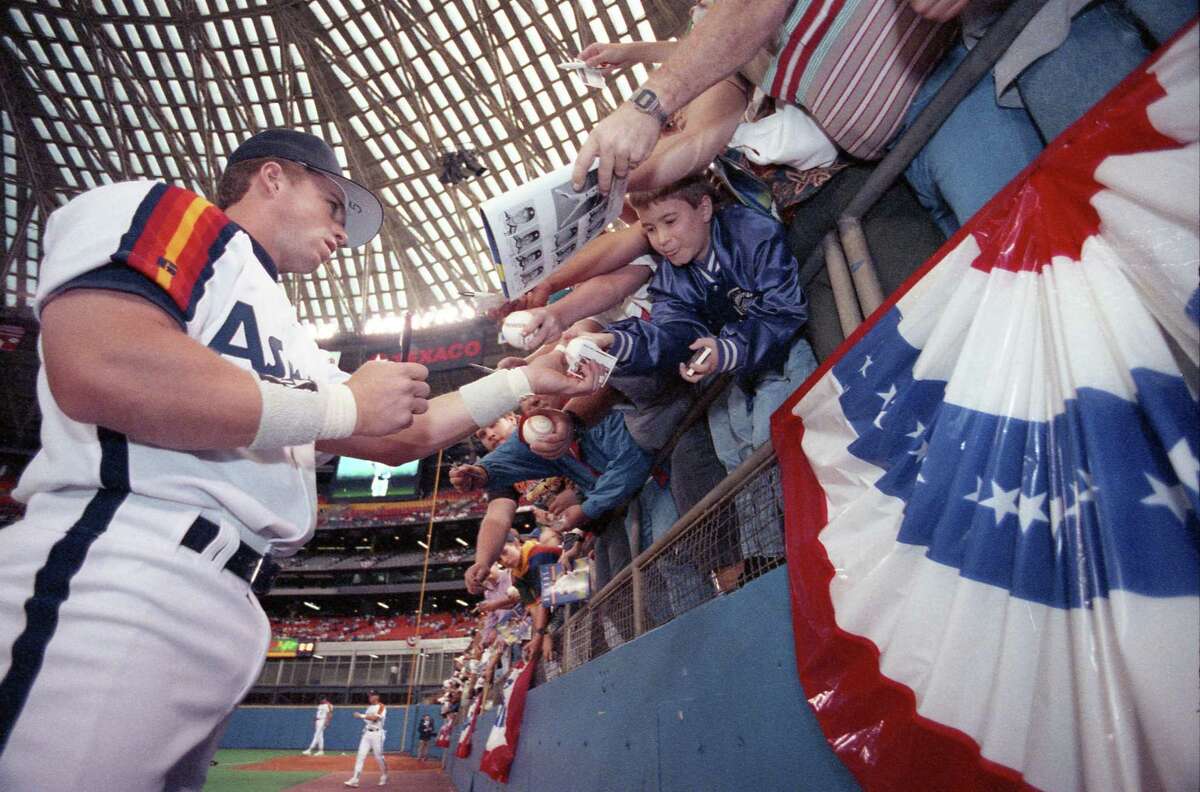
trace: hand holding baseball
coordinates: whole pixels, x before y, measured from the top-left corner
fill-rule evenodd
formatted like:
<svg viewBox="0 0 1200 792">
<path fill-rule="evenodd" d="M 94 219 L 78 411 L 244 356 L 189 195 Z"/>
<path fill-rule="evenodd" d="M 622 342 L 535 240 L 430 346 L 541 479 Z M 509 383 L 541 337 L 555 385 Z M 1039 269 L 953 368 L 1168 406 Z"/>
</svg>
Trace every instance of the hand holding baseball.
<svg viewBox="0 0 1200 792">
<path fill-rule="evenodd" d="M 532 308 L 525 312 L 531 317 L 524 327 L 525 341 L 528 349 L 535 349 L 560 337 L 565 329 L 555 313 L 548 308 Z"/>
<path fill-rule="evenodd" d="M 429 371 L 422 365 L 379 360 L 372 360 L 363 364 L 346 383 L 354 395 L 357 411 L 356 435 L 382 436 L 405 429 L 412 424 L 414 416 L 427 412 L 430 388 L 426 380 Z"/>
<path fill-rule="evenodd" d="M 574 428 L 568 415 L 562 411 L 549 409 L 540 409 L 532 412 L 526 420 L 525 442 L 534 453 L 547 459 L 556 459 L 568 451 L 574 438 Z M 531 425 L 536 419 L 540 419 L 535 430 Z M 543 421 L 547 422 L 548 426 L 541 423 Z"/>
</svg>

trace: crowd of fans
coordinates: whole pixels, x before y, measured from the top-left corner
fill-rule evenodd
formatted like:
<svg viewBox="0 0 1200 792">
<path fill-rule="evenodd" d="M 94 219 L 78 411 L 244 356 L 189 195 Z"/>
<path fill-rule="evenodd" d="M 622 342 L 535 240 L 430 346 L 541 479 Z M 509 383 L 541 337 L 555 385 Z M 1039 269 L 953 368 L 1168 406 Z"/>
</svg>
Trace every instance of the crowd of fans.
<svg viewBox="0 0 1200 792">
<path fill-rule="evenodd" d="M 374 528 L 407 525 L 420 525 L 429 523 L 431 508 L 435 511 L 435 522 L 480 518 L 486 509 L 486 501 L 476 492 L 458 492 L 442 490 L 435 505 L 428 500 L 420 501 L 358 504 L 321 502 L 318 506 L 317 529 Z"/>
<path fill-rule="evenodd" d="M 553 655 L 537 567 L 591 557 L 595 591 L 631 561 L 630 546 L 646 548 L 769 437 L 769 416 L 818 365 L 804 332 L 809 306 L 798 279 L 799 267 L 782 220 L 803 227 L 807 203 L 851 164 L 883 157 L 1003 10 L 1003 4 L 957 0 L 859 0 L 836 12 L 834 25 L 812 3 L 766 0 L 741 6 L 704 0 L 694 6 L 687 48 L 672 42 L 596 43 L 579 54 L 589 66 L 608 72 L 636 62 L 665 62 L 639 92 L 639 103 L 623 105 L 596 128 L 582 150 L 575 174 L 599 156 L 601 190 L 613 179 L 628 178 L 623 227 L 595 238 L 528 292 L 500 309 L 501 317 L 520 309 L 526 356 L 502 359 L 501 368 L 518 367 L 585 337 L 617 361 L 603 391 L 565 403 L 536 395 L 476 436 L 488 453 L 475 464 L 452 468 L 450 480 L 459 491 L 485 490 L 488 500 L 466 586 L 500 613 L 522 608 L 531 630 L 524 654 Z M 1052 0 L 918 153 L 905 175 L 919 201 L 944 234 L 950 235 L 1061 132 L 1191 16 L 1191 10 L 1105 0 L 1088 4 Z M 731 383 L 701 422 L 682 434 L 668 455 L 663 450 L 701 390 L 723 376 Z M 740 563 L 783 556 L 780 531 L 739 536 Z M 498 663 L 503 639 L 482 629 L 464 669 Z M 512 530 L 514 514 L 523 503 L 537 506 L 538 526 L 523 543 Z M 641 515 L 635 532 L 624 507 L 633 499 Z"/>
<path fill-rule="evenodd" d="M 295 637 L 327 642 L 408 640 L 412 638 L 431 639 L 467 637 L 475 624 L 475 617 L 466 611 L 455 611 L 441 614 L 423 616 L 418 627 L 415 615 L 407 614 L 385 616 L 347 616 L 270 618 L 272 635 Z"/>
<path fill-rule="evenodd" d="M 339 571 L 419 566 L 424 563 L 426 556 L 425 552 L 408 552 L 365 554 L 358 552 L 303 554 L 279 560 L 284 569 L 301 572 L 322 571 Z M 428 554 L 430 564 L 453 564 L 467 560 L 472 556 L 466 548 L 436 550 Z"/>
</svg>

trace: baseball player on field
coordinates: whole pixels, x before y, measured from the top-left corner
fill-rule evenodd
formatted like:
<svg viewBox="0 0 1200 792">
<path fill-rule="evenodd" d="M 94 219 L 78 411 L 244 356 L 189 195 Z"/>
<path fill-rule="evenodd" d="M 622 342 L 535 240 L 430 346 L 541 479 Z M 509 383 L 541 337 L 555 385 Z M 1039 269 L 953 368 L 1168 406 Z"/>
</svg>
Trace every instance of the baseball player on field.
<svg viewBox="0 0 1200 792">
<path fill-rule="evenodd" d="M 25 518 L 0 532 L 0 790 L 199 790 L 227 719 L 258 676 L 270 637 L 267 620 L 253 593 L 269 585 L 276 556 L 292 554 L 312 536 L 316 516 L 316 454 L 344 454 L 396 465 L 456 441 L 510 411 L 530 392 L 572 394 L 594 391 L 597 371 L 570 378 L 561 359 L 498 372 L 430 401 L 424 366 L 371 360 L 349 376 L 331 364 L 299 321 L 280 277 L 311 274 L 340 247 L 364 245 L 377 234 L 383 209 L 374 195 L 342 174 L 332 148 L 315 136 L 288 130 L 267 130 L 247 139 L 230 155 L 213 202 L 180 187 L 149 181 L 110 184 L 84 192 L 53 213 L 44 229 L 36 308 L 41 324 L 38 387 L 42 445 L 13 494 L 27 505 Z M 132 701 L 143 709 L 113 728 L 111 712 L 127 710 Z M 71 701 L 72 729 L 60 728 L 63 701 Z M 52 746 L 56 761 L 39 760 Z"/>
<path fill-rule="evenodd" d="M 349 787 L 358 787 L 361 773 L 367 754 L 372 753 L 378 763 L 381 775 L 378 783 L 379 787 L 385 785 L 388 779 L 386 762 L 382 751 L 386 734 L 384 727 L 386 716 L 386 707 L 381 701 L 377 692 L 371 690 L 368 695 L 369 706 L 364 713 L 354 713 L 354 717 L 364 720 L 364 726 L 358 749 L 353 776 L 343 783 Z"/>
<path fill-rule="evenodd" d="M 324 754 L 324 743 L 323 734 L 331 721 L 333 710 L 333 706 L 327 697 L 321 700 L 316 710 L 314 735 L 308 748 L 301 753 L 305 755 L 313 755 L 320 756 Z"/>
</svg>

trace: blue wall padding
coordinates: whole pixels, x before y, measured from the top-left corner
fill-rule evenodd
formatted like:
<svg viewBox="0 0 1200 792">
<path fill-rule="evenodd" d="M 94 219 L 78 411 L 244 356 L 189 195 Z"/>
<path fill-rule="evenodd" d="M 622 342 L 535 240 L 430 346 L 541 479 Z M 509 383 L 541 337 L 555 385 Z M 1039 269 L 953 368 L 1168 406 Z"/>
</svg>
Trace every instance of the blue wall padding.
<svg viewBox="0 0 1200 792">
<path fill-rule="evenodd" d="M 797 679 L 786 567 L 773 571 L 729 595 L 714 600 L 568 674 L 530 691 L 518 752 L 507 786 L 476 772 L 495 713 L 481 714 L 469 760 L 450 758 L 448 768 L 458 792 L 781 792 L 858 790 L 856 783 L 827 745 Z"/>
<path fill-rule="evenodd" d="M 241 706 L 236 710 L 221 743 L 221 748 L 295 749 L 298 753 L 308 746 L 313 736 L 316 705 L 300 707 Z M 366 704 L 357 707 L 335 706 L 332 722 L 326 730 L 324 738 L 326 752 L 356 753 L 362 731 L 363 721 L 353 718 L 352 713 L 365 711 Z M 405 706 L 389 706 L 387 710 L 385 751 L 399 751 L 405 720 Z M 417 728 L 421 715 L 428 713 L 433 717 L 436 729 L 441 727 L 440 707 L 430 705 L 414 705 L 408 719 L 408 739 L 405 752 L 415 755 L 418 745 Z M 441 758 L 441 751 L 431 739 L 429 756 Z"/>
</svg>

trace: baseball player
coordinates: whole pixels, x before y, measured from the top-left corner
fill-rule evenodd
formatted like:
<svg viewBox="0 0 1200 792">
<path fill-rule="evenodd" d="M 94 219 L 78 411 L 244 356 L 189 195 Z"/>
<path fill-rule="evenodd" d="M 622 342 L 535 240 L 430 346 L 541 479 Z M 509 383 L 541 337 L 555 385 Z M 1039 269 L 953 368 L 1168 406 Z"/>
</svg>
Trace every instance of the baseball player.
<svg viewBox="0 0 1200 792">
<path fill-rule="evenodd" d="M 378 198 L 342 174 L 332 149 L 317 137 L 288 130 L 267 130 L 248 139 L 230 155 L 213 203 L 183 188 L 149 181 L 108 184 L 81 194 L 53 213 L 45 228 L 36 307 L 41 322 L 39 392 L 42 448 L 26 469 L 13 496 L 27 504 L 25 519 L 0 531 L 0 789 L 74 790 L 83 789 L 200 789 L 227 718 L 254 682 L 265 657 L 270 627 L 250 588 L 266 590 L 277 555 L 291 555 L 311 537 L 316 517 L 315 454 L 341 454 L 393 464 L 427 455 L 510 412 L 527 393 L 584 393 L 594 390 L 597 371 L 570 378 L 562 361 L 497 372 L 430 401 L 424 366 L 372 360 L 348 377 L 323 355 L 291 306 L 279 274 L 311 274 L 341 246 L 360 246 L 375 236 L 383 218 Z M 111 713 L 141 701 L 143 711 L 113 727 Z M 71 701 L 73 728 L 63 730 L 58 713 L 63 701 Z M 49 765 L 37 759 L 52 744 L 58 758 Z"/>
<path fill-rule="evenodd" d="M 383 497 L 387 495 L 392 469 L 389 465 L 378 462 L 372 462 L 374 472 L 371 489 L 371 497 Z"/>
<path fill-rule="evenodd" d="M 377 692 L 371 690 L 368 695 L 369 706 L 364 713 L 354 713 L 354 717 L 365 721 L 358 749 L 353 776 L 343 783 L 349 787 L 358 787 L 361 773 L 368 752 L 373 754 L 379 766 L 381 775 L 378 783 L 379 787 L 385 785 L 388 779 L 386 762 L 382 751 L 386 734 L 384 727 L 386 718 L 386 707 L 381 701 Z"/>
<path fill-rule="evenodd" d="M 320 756 L 324 754 L 324 742 L 323 735 L 332 718 L 333 707 L 329 699 L 323 698 L 316 710 L 314 735 L 308 748 L 301 753 L 305 755 L 313 755 Z"/>
</svg>

